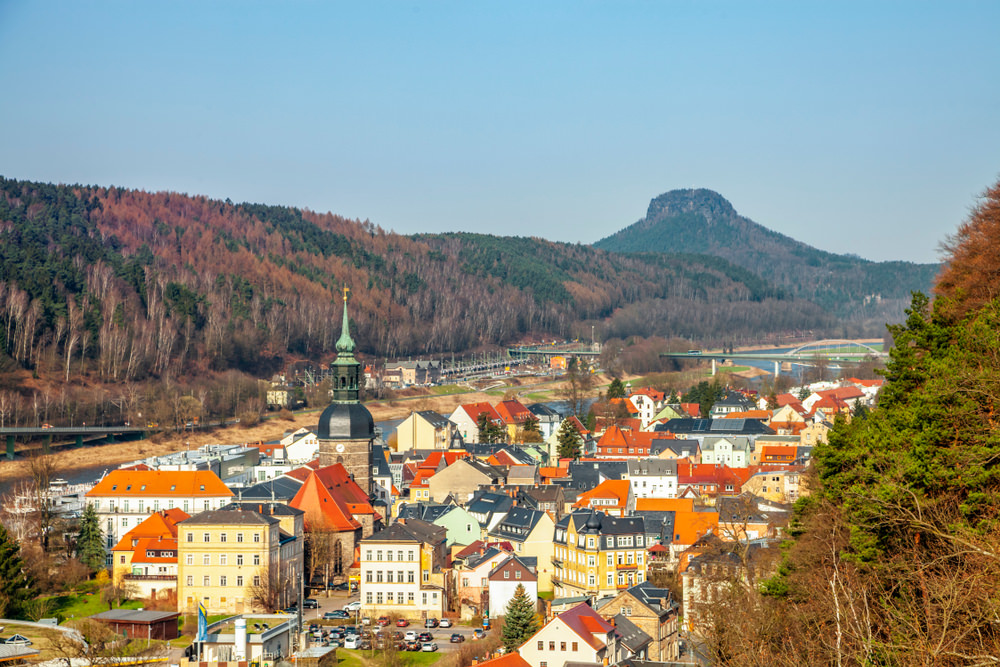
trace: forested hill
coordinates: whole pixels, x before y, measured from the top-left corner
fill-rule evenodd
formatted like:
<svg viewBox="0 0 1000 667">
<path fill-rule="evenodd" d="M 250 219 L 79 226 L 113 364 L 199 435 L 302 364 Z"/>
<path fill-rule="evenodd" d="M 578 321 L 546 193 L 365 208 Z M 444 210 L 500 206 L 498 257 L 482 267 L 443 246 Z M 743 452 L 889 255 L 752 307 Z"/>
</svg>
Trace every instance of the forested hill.
<svg viewBox="0 0 1000 667">
<path fill-rule="evenodd" d="M 589 335 L 592 322 L 601 336 L 682 335 L 710 342 L 798 329 L 841 331 L 831 317 L 813 304 L 794 299 L 751 272 L 715 258 L 691 255 L 622 256 L 587 246 L 467 234 L 400 236 L 365 222 L 295 208 L 236 203 L 170 193 L 150 193 L 113 187 L 63 186 L 0 178 L 0 351 L 0 362 L 69 378 L 81 371 L 110 381 L 235 368 L 262 375 L 290 358 L 330 359 L 340 326 L 340 286 L 350 286 L 352 327 L 364 354 L 380 357 L 461 351 L 513 342 L 529 333 L 567 336 Z"/>
<path fill-rule="evenodd" d="M 842 318 L 863 319 L 882 317 L 887 321 L 901 321 L 912 291 L 929 292 L 940 266 L 936 264 L 919 264 L 908 262 L 872 262 L 855 256 L 839 255 L 823 251 L 766 228 L 738 214 L 730 203 L 716 192 L 704 189 L 673 190 L 654 198 L 650 204 L 645 218 L 594 244 L 597 248 L 622 253 L 648 252 L 677 253 L 700 253 L 720 257 L 759 275 L 770 283 L 788 290 L 790 294 L 811 301 Z"/>
</svg>

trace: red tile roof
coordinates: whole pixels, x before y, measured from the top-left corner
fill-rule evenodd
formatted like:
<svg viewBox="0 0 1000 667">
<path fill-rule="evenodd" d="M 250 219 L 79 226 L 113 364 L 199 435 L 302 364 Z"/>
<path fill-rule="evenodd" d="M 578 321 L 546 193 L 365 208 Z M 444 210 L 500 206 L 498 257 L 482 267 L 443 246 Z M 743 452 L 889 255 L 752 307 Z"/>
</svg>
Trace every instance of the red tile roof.
<svg viewBox="0 0 1000 667">
<path fill-rule="evenodd" d="M 614 505 L 600 504 L 594 508 L 602 510 L 609 508 L 624 510 L 627 504 L 631 483 L 627 480 L 607 479 L 586 493 L 581 493 L 573 507 L 584 508 L 590 507 L 593 499 L 611 499 L 615 501 Z"/>
<path fill-rule="evenodd" d="M 293 499 L 289 502 L 289 506 L 302 510 L 305 514 L 304 521 L 306 530 L 313 530 L 321 532 L 332 532 L 351 531 L 361 528 L 362 524 L 354 517 L 347 503 L 339 494 L 334 494 L 326 487 L 317 471 L 310 471 L 303 484 Z"/>
<path fill-rule="evenodd" d="M 486 413 L 488 419 L 499 422 L 503 421 L 501 417 L 490 403 L 486 402 L 477 402 L 479 403 L 464 404 L 459 407 L 464 410 L 473 422 L 477 422 L 481 413 Z"/>
<path fill-rule="evenodd" d="M 518 654 L 518 652 L 514 651 L 492 659 L 476 663 L 477 667 L 534 667 Z"/>
<path fill-rule="evenodd" d="M 594 635 L 605 635 L 613 630 L 613 626 L 604 619 L 585 602 L 580 604 L 558 615 L 557 618 L 563 621 L 569 628 L 594 649 L 598 650 L 606 646 L 606 642 Z"/>
<path fill-rule="evenodd" d="M 506 400 L 500 402 L 495 406 L 495 410 L 499 415 L 505 424 L 521 424 L 534 415 L 522 404 L 516 400 Z"/>
<path fill-rule="evenodd" d="M 156 497 L 172 496 L 181 497 L 230 497 L 234 495 L 213 471 L 112 470 L 85 495 L 89 497 Z"/>
<path fill-rule="evenodd" d="M 174 508 L 166 511 L 155 512 L 125 534 L 115 546 L 112 551 L 123 550 L 133 550 L 133 541 L 148 539 L 158 540 L 163 539 L 176 539 L 178 532 L 176 524 L 190 516 L 182 510 Z"/>
</svg>

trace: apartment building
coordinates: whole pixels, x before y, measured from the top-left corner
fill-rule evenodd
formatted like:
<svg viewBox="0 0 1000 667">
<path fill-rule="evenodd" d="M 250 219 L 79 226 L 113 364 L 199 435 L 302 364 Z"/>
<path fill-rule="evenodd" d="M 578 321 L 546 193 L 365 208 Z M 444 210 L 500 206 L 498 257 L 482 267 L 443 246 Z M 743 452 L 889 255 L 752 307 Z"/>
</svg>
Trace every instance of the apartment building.
<svg viewBox="0 0 1000 667">
<path fill-rule="evenodd" d="M 555 597 L 598 596 L 615 595 L 619 592 L 645 580 L 646 568 L 646 545 L 644 521 L 642 517 L 613 517 L 595 510 L 579 510 L 565 516 L 555 525 L 553 555 L 553 582 Z"/>
<path fill-rule="evenodd" d="M 374 616 L 395 614 L 407 618 L 440 617 L 445 609 L 448 585 L 443 568 L 446 561 L 446 529 L 417 519 L 400 520 L 387 528 L 361 541 L 361 565 L 360 591 L 363 615 Z"/>
</svg>

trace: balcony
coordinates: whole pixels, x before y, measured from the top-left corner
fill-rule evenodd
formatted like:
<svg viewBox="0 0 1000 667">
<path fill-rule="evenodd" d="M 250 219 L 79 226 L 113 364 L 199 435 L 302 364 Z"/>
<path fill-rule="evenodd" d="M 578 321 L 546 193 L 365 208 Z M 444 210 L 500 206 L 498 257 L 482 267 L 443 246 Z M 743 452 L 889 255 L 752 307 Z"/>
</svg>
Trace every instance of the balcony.
<svg viewBox="0 0 1000 667">
<path fill-rule="evenodd" d="M 615 566 L 619 570 L 638 570 L 638 565 L 634 563 L 620 563 Z"/>
<path fill-rule="evenodd" d="M 123 579 L 133 581 L 171 581 L 176 582 L 177 578 L 177 575 L 157 574 L 125 574 Z"/>
</svg>

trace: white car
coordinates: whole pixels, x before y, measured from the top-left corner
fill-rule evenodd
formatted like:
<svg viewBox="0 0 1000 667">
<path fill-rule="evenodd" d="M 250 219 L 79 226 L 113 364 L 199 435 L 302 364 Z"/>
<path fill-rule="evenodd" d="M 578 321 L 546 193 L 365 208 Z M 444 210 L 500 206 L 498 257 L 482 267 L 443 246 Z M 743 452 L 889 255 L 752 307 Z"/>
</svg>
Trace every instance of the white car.
<svg viewBox="0 0 1000 667">
<path fill-rule="evenodd" d="M 439 627 L 442 628 L 448 628 L 452 627 L 452 622 L 448 619 L 441 619 L 439 623 Z"/>
<path fill-rule="evenodd" d="M 404 641 L 413 642 L 417 641 L 418 634 L 414 631 L 407 631 L 404 636 Z"/>
<path fill-rule="evenodd" d="M 343 606 L 343 610 L 348 612 L 352 612 L 352 613 L 357 611 L 361 609 L 361 604 L 360 600 L 356 600 L 347 604 Z"/>
<path fill-rule="evenodd" d="M 346 649 L 357 649 L 360 642 L 360 637 L 352 635 L 345 638 L 343 646 Z"/>
</svg>

